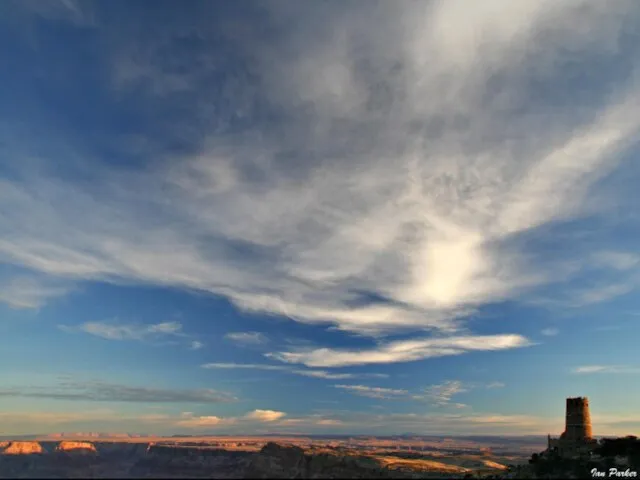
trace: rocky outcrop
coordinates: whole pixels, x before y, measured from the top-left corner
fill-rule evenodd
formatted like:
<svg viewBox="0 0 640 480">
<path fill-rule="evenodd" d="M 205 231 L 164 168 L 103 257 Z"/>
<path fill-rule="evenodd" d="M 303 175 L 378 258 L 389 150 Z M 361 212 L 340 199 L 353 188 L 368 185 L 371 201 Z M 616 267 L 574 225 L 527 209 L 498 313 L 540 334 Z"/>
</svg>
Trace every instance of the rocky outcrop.
<svg viewBox="0 0 640 480">
<path fill-rule="evenodd" d="M 247 452 L 241 451 L 228 450 L 221 448 L 210 448 L 195 446 L 185 446 L 173 444 L 166 445 L 162 444 L 150 443 L 146 448 L 146 454 L 155 457 L 168 457 L 172 458 L 193 457 L 218 457 L 222 456 L 230 458 L 243 458 L 247 456 Z"/>
<path fill-rule="evenodd" d="M 93 455 L 97 454 L 97 450 L 93 444 L 89 442 L 77 441 L 63 441 L 58 444 L 55 450 L 56 453 L 86 454 Z"/>
<path fill-rule="evenodd" d="M 248 468 L 247 476 L 257 478 L 300 478 L 307 477 L 307 459 L 302 448 L 295 446 L 285 446 L 269 441 L 251 461 Z"/>
<path fill-rule="evenodd" d="M 403 477 L 399 471 L 394 475 L 374 458 L 366 456 L 337 454 L 332 452 L 306 454 L 302 448 L 295 446 L 288 446 L 270 442 L 252 459 L 244 475 L 251 478 L 382 478 Z"/>
<path fill-rule="evenodd" d="M 44 450 L 39 442 L 27 441 L 16 441 L 11 443 L 1 452 L 6 455 L 17 455 L 36 454 L 40 454 L 44 453 Z"/>
</svg>

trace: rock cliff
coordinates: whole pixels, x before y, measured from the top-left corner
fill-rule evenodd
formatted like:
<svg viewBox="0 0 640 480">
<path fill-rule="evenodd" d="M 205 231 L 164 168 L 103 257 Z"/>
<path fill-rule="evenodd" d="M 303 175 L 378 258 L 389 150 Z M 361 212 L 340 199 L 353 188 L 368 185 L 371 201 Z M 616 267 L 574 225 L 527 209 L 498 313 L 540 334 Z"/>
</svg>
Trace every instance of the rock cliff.
<svg viewBox="0 0 640 480">
<path fill-rule="evenodd" d="M 93 443 L 88 442 L 78 441 L 63 441 L 58 444 L 54 452 L 61 453 L 86 454 L 97 454 L 97 451 Z"/>
<path fill-rule="evenodd" d="M 16 441 L 11 443 L 1 452 L 6 455 L 36 454 L 41 454 L 45 452 L 39 442 L 27 441 Z"/>
</svg>

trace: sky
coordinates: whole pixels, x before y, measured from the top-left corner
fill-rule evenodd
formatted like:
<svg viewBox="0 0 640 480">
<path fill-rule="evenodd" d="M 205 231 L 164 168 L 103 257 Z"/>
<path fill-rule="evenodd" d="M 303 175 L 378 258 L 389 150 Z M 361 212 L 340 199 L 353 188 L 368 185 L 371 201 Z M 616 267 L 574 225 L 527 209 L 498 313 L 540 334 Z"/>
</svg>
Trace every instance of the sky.
<svg viewBox="0 0 640 480">
<path fill-rule="evenodd" d="M 640 288 L 640 114 L 640 3 L 634 0 L 599 2 L 582 0 L 394 1 L 259 2 L 11 0 L 0 3 L 0 435 L 81 431 L 168 434 L 242 434 L 287 433 L 337 434 L 512 435 L 562 433 L 565 397 L 589 396 L 595 435 L 639 434 Z"/>
</svg>

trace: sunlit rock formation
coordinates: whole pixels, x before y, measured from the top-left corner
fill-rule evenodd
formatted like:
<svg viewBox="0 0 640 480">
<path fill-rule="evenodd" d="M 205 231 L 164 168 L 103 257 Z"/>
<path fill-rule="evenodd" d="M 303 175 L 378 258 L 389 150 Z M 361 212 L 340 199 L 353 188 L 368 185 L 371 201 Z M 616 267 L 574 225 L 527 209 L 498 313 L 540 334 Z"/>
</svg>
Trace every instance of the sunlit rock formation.
<svg viewBox="0 0 640 480">
<path fill-rule="evenodd" d="M 56 448 L 54 452 L 61 453 L 86 454 L 97 454 L 97 451 L 93 443 L 88 442 L 78 441 L 61 441 Z"/>
<path fill-rule="evenodd" d="M 16 441 L 11 443 L 1 452 L 6 455 L 17 455 L 36 454 L 40 454 L 44 453 L 44 450 L 39 442 L 27 441 Z"/>
</svg>

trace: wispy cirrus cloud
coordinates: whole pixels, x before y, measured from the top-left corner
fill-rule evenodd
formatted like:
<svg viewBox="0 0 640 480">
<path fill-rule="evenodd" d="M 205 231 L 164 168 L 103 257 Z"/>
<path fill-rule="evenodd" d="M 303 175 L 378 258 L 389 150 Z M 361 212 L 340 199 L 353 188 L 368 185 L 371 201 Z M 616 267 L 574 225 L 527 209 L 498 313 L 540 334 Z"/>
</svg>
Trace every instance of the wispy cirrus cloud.
<svg viewBox="0 0 640 480">
<path fill-rule="evenodd" d="M 452 405 L 460 408 L 466 405 L 459 403 L 452 404 L 451 401 L 452 397 L 468 391 L 468 388 L 464 386 L 462 382 L 458 380 L 451 380 L 438 385 L 433 385 L 424 389 L 422 394 L 414 397 L 414 399 L 425 399 L 438 406 L 448 406 Z"/>
<path fill-rule="evenodd" d="M 160 132 L 133 151 L 118 129 L 104 133 L 111 148 L 143 160 L 145 169 L 126 171 L 107 162 L 111 154 L 89 156 L 82 131 L 43 129 L 35 146 L 16 133 L 24 122 L 12 115 L 0 135 L 10 154 L 1 164 L 14 173 L 0 182 L 0 260 L 70 281 L 95 280 L 162 285 L 220 294 L 245 311 L 282 315 L 301 323 L 334 326 L 341 330 L 376 336 L 408 330 L 458 335 L 470 313 L 487 304 L 520 299 L 541 287 L 571 281 L 564 261 L 556 261 L 519 238 L 585 214 L 603 214 L 587 202 L 599 179 L 617 168 L 634 168 L 621 163 L 622 154 L 639 136 L 637 58 L 622 40 L 637 28 L 638 8 L 634 2 L 618 1 L 614 7 L 581 0 L 573 2 L 536 1 L 479 3 L 471 7 L 455 2 L 353 4 L 347 10 L 324 4 L 290 7 L 271 2 L 261 13 L 261 22 L 288 28 L 275 37 L 264 37 L 270 28 L 249 28 L 240 36 L 205 20 L 216 17 L 197 10 L 162 25 L 162 39 L 120 29 L 127 22 L 95 20 L 97 38 L 104 39 L 104 56 L 95 60 L 109 75 L 102 99 L 137 99 L 114 103 L 115 117 L 139 118 L 139 105 L 158 113 L 144 131 Z M 275 354 L 289 362 L 325 366 L 406 361 L 492 349 L 459 347 L 457 338 L 390 344 L 360 352 L 329 349 Z M 220 74 L 218 53 L 206 34 L 197 35 L 198 48 L 181 49 L 186 31 L 221 34 L 243 68 Z M 142 332 L 92 325 L 89 333 L 112 339 L 147 335 Z M 559 241 L 558 250 L 581 261 L 591 246 Z M 63 158 L 83 175 L 50 175 Z M 589 73 L 591 80 L 580 89 L 565 88 L 575 77 Z M 586 296 L 583 303 L 603 301 L 624 289 Z M 505 335 L 503 348 L 522 348 L 526 341 Z M 90 188 L 69 179 L 80 176 L 93 183 Z M 128 19 L 128 12 L 112 12 L 113 18 Z M 607 191 L 621 202 L 623 194 Z"/>
<path fill-rule="evenodd" d="M 606 374 L 621 374 L 626 373 L 633 374 L 640 373 L 640 367 L 636 367 L 624 365 L 587 365 L 585 366 L 575 367 L 572 371 L 572 373 L 577 374 L 599 374 L 597 373 Z"/>
<path fill-rule="evenodd" d="M 289 363 L 303 364 L 309 367 L 339 367 L 343 366 L 405 362 L 452 355 L 459 355 L 467 352 L 478 351 L 496 351 L 528 346 L 532 343 L 520 335 L 495 335 L 491 336 L 467 336 L 405 340 L 379 344 L 376 348 L 353 350 L 344 350 L 324 348 L 272 353 L 265 356 Z"/>
<path fill-rule="evenodd" d="M 178 322 L 163 322 L 155 324 L 129 324 L 118 322 L 86 322 L 76 326 L 59 325 L 58 327 L 62 330 L 70 333 L 81 332 L 109 340 L 119 340 L 128 341 L 135 340 L 140 341 L 147 340 L 164 336 L 184 336 L 182 324 Z"/>
<path fill-rule="evenodd" d="M 204 347 L 204 343 L 203 343 L 199 341 L 192 341 L 190 345 L 190 349 L 193 350 L 198 350 Z"/>
<path fill-rule="evenodd" d="M 78 401 L 113 402 L 154 403 L 198 403 L 202 404 L 223 403 L 235 401 L 235 397 L 227 393 L 209 389 L 193 390 L 157 388 L 133 386 L 100 382 L 73 382 L 69 381 L 53 387 L 5 388 L 0 390 L 0 397 L 13 397 L 55 400 Z"/>
<path fill-rule="evenodd" d="M 468 405 L 462 403 L 452 402 L 452 398 L 460 394 L 468 392 L 475 388 L 500 388 L 506 386 L 502 382 L 493 382 L 486 384 L 467 383 L 457 380 L 449 380 L 439 384 L 430 385 L 417 392 L 413 392 L 403 389 L 397 389 L 381 387 L 374 387 L 362 385 L 351 385 L 339 384 L 332 387 L 345 390 L 357 395 L 372 398 L 391 400 L 410 400 L 423 402 L 425 401 L 434 406 L 441 407 L 465 408 Z"/>
<path fill-rule="evenodd" d="M 361 385 L 341 385 L 334 385 L 334 388 L 346 390 L 358 395 L 373 398 L 381 399 L 400 398 L 405 396 L 409 393 L 407 390 L 399 389 L 394 389 L 379 387 L 372 387 Z"/>
<path fill-rule="evenodd" d="M 297 375 L 310 377 L 315 378 L 330 379 L 335 380 L 344 379 L 348 379 L 357 377 L 359 375 L 348 373 L 334 373 L 323 370 L 299 370 L 295 369 L 289 371 Z"/>
<path fill-rule="evenodd" d="M 202 368 L 209 369 L 245 369 L 260 370 L 281 371 L 285 371 L 289 370 L 289 367 L 281 365 L 254 364 L 227 363 L 208 363 L 202 365 Z"/>
<path fill-rule="evenodd" d="M 352 374 L 354 373 L 339 373 L 329 372 L 325 370 L 311 369 L 299 369 L 283 365 L 252 364 L 230 363 L 207 363 L 200 366 L 206 369 L 235 369 L 254 370 L 277 371 L 303 376 L 315 378 L 330 379 L 334 380 L 355 378 L 359 377 L 364 378 L 385 378 L 389 376 L 385 374 L 373 373 Z"/>
<path fill-rule="evenodd" d="M 266 343 L 270 340 L 263 333 L 257 332 L 230 332 L 225 335 L 224 338 L 238 344 L 245 345 L 261 345 Z"/>
<path fill-rule="evenodd" d="M 42 306 L 53 298 L 65 296 L 75 289 L 73 285 L 62 280 L 44 276 L 24 275 L 20 275 L 9 278 L 5 277 L 0 278 L 0 301 L 16 309 L 36 309 Z"/>
<path fill-rule="evenodd" d="M 623 271 L 632 270 L 640 265 L 640 256 L 636 253 L 621 251 L 602 251 L 592 255 L 593 262 L 597 265 Z"/>
<path fill-rule="evenodd" d="M 548 328 L 542 329 L 540 333 L 545 336 L 557 336 L 559 333 L 559 329 L 554 327 L 550 327 Z"/>
<path fill-rule="evenodd" d="M 495 388 L 502 388 L 506 386 L 506 384 L 502 382 L 500 382 L 494 381 L 496 382 L 491 382 L 485 385 L 485 388 L 490 388 L 488 389 Z"/>
</svg>

